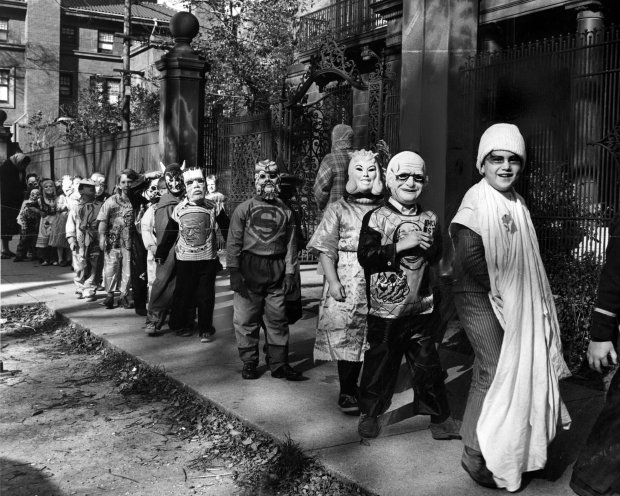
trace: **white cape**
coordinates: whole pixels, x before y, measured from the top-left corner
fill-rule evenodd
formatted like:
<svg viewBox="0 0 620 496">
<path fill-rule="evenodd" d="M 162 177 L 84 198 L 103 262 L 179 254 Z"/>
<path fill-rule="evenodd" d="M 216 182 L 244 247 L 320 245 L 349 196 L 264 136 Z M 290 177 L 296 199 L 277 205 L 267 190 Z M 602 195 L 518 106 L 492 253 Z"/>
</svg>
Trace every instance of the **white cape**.
<svg viewBox="0 0 620 496">
<path fill-rule="evenodd" d="M 555 435 L 558 422 L 566 429 L 570 427 L 570 417 L 560 397 L 558 380 L 571 375 L 562 356 L 559 324 L 549 282 L 541 260 L 537 238 L 529 213 L 522 197 L 514 192 L 502 193 L 491 187 L 483 178 L 467 192 L 452 223 L 458 223 L 471 229 L 482 237 L 490 279 L 491 290 L 489 296 L 496 315 L 504 330 L 504 337 L 496 374 L 484 402 L 477 426 L 477 433 L 482 453 L 498 487 L 513 491 L 520 489 L 522 473 L 544 468 L 547 458 L 547 447 Z"/>
</svg>

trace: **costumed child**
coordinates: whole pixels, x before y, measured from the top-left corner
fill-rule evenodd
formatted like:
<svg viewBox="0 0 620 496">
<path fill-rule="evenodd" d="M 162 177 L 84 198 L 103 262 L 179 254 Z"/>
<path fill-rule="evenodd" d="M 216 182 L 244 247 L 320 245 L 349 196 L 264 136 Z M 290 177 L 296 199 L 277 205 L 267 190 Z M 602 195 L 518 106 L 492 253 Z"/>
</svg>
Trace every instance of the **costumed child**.
<svg viewBox="0 0 620 496">
<path fill-rule="evenodd" d="M 303 375 L 288 364 L 289 327 L 286 315 L 285 295 L 293 291 L 295 286 L 295 268 L 298 256 L 295 235 L 295 228 L 292 210 L 278 198 L 280 177 L 276 163 L 267 159 L 256 163 L 255 174 L 256 195 L 240 204 L 232 214 L 227 245 L 227 267 L 230 272 L 231 288 L 234 292 L 233 307 L 233 322 L 240 357 L 243 362 L 242 378 L 258 379 L 259 345 L 259 331 L 261 323 L 265 324 L 268 346 L 268 361 L 272 377 L 295 381 L 304 380 Z"/>
<path fill-rule="evenodd" d="M 34 259 L 36 241 L 39 228 L 39 224 L 41 217 L 41 211 L 39 207 L 40 193 L 36 187 L 30 190 L 28 199 L 23 202 L 19 214 L 17 218 L 17 222 L 20 227 L 20 239 L 16 251 L 14 262 L 20 262 L 27 258 L 28 253 L 32 254 Z"/>
<path fill-rule="evenodd" d="M 55 221 L 57 214 L 56 187 L 54 181 L 46 178 L 41 181 L 42 195 L 39 201 L 39 207 L 41 211 L 41 220 L 39 224 L 39 229 L 36 243 L 36 247 L 38 251 L 41 262 L 41 266 L 51 265 L 52 259 L 51 249 L 49 243 L 53 225 Z"/>
<path fill-rule="evenodd" d="M 318 253 L 325 276 L 325 282 L 320 305 L 314 349 L 314 359 L 324 361 L 336 360 L 340 385 L 338 404 L 342 412 L 351 415 L 359 415 L 358 395 L 358 381 L 366 348 L 367 312 L 366 283 L 364 271 L 357 259 L 358 244 L 362 220 L 367 213 L 383 201 L 383 184 L 380 170 L 373 152 L 362 150 L 352 153 L 348 168 L 348 178 L 344 197 L 327 205 L 321 221 L 308 245 L 310 250 Z"/>
<path fill-rule="evenodd" d="M 371 211 L 364 216 L 361 228 L 358 250 L 358 259 L 365 272 L 368 303 L 367 332 L 368 349 L 365 353 L 358 398 L 361 415 L 358 427 L 359 434 L 365 438 L 377 437 L 381 428 L 379 417 L 390 407 L 402 359 L 404 354 L 410 370 L 414 395 L 413 414 L 431 414 L 430 430 L 434 439 L 459 439 L 459 427 L 451 416 L 444 383 L 444 375 L 429 324 L 433 307 L 433 294 L 429 284 L 429 266 L 439 261 L 441 254 L 441 237 L 435 212 L 425 210 L 417 201 L 427 181 L 426 168 L 423 159 L 416 153 L 405 151 L 394 156 L 387 165 L 386 183 L 390 196 L 385 205 Z"/>
<path fill-rule="evenodd" d="M 96 200 L 100 201 L 102 204 L 111 196 L 106 190 L 106 179 L 105 175 L 99 172 L 95 172 L 91 175 L 90 179 L 94 182 L 96 191 Z M 102 255 L 99 259 L 99 264 L 97 268 L 97 290 L 102 291 L 105 289 L 102 284 L 103 282 L 103 276 L 104 258 Z"/>
<path fill-rule="evenodd" d="M 149 190 L 149 194 L 150 198 L 148 207 L 142 216 L 140 222 L 140 232 L 144 246 L 147 251 L 147 270 L 148 292 L 148 301 L 150 301 L 152 287 L 156 277 L 156 269 L 157 265 L 155 261 L 155 255 L 157 247 L 157 238 L 154 226 L 154 211 L 162 196 L 168 192 L 165 178 L 161 177 L 160 179 L 152 180 Z M 152 187 L 155 182 L 156 193 L 152 193 Z"/>
<path fill-rule="evenodd" d="M 76 274 L 74 281 L 78 298 L 85 298 L 89 301 L 95 301 L 97 284 L 97 269 L 99 265 L 99 259 L 102 255 L 98 240 L 98 222 L 97 218 L 103 202 L 96 200 L 95 183 L 89 180 L 81 180 L 78 186 L 80 197 L 75 207 L 69 210 L 66 227 L 66 234 L 68 243 L 74 256 L 74 267 Z"/>
<path fill-rule="evenodd" d="M 170 310 L 175 287 L 176 278 L 174 244 L 176 243 L 176 235 L 166 235 L 168 225 L 175 207 L 180 201 L 185 193 L 182 174 L 184 167 L 176 163 L 166 165 L 159 163 L 164 176 L 167 192 L 163 194 L 159 201 L 153 208 L 151 219 L 148 209 L 142 224 L 144 230 L 155 233 L 155 243 L 144 240 L 146 249 L 156 254 L 160 246 L 163 253 L 167 253 L 166 258 L 154 258 L 156 264 L 155 279 L 152 285 L 147 311 L 146 326 L 145 330 L 147 335 L 154 336 L 158 335 Z M 176 234 L 177 226 L 173 225 Z"/>
<path fill-rule="evenodd" d="M 177 335 L 187 337 L 194 333 L 194 316 L 198 313 L 197 327 L 201 342 L 210 342 L 215 332 L 212 321 L 215 301 L 215 283 L 216 275 L 221 266 L 217 255 L 216 230 L 218 228 L 226 240 L 229 221 L 227 214 L 212 201 L 205 199 L 206 189 L 204 174 L 202 168 L 190 168 L 183 171 L 183 180 L 187 196 L 174 209 L 164 237 L 174 234 L 174 224 L 178 225 L 178 236 L 175 248 L 176 266 L 176 281 L 169 324 L 170 328 L 176 331 Z M 169 255 L 164 251 L 169 242 L 165 241 L 157 249 L 155 258 L 164 259 Z"/>
<path fill-rule="evenodd" d="M 66 226 L 69 210 L 77 205 L 77 184 L 72 176 L 64 175 L 61 182 L 62 193 L 57 198 L 57 215 L 54 219 L 50 236 L 49 245 L 56 248 L 57 252 L 57 261 L 53 262 L 52 265 L 58 265 L 63 267 L 69 265 L 72 257 L 66 235 Z"/>
<path fill-rule="evenodd" d="M 100 249 L 104 255 L 104 284 L 107 295 L 103 303 L 108 309 L 114 308 L 114 290 L 118 287 L 120 294 L 118 303 L 127 309 L 134 308 L 129 298 L 130 282 L 130 268 L 132 233 L 135 229 L 133 208 L 128 195 L 129 188 L 139 177 L 137 173 L 131 169 L 125 169 L 118 175 L 117 192 L 104 202 L 96 219 L 100 221 L 98 227 Z"/>
</svg>

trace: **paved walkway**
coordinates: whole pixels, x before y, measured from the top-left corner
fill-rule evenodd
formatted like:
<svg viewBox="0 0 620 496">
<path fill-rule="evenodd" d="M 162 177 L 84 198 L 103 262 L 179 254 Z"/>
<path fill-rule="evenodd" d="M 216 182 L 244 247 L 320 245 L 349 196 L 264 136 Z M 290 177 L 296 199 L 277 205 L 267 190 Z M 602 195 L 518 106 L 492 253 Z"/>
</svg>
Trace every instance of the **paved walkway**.
<svg viewBox="0 0 620 496">
<path fill-rule="evenodd" d="M 304 301 L 304 317 L 291 328 L 290 362 L 310 377 L 308 381 L 296 383 L 273 379 L 268 372 L 256 381 L 245 381 L 240 378 L 241 363 L 237 355 L 232 320 L 232 295 L 227 278 L 218 277 L 214 324 L 217 330 L 216 341 L 206 344 L 200 343 L 197 337 L 181 338 L 169 333 L 156 338 L 146 336 L 143 330 L 144 318 L 121 308 L 107 310 L 97 302 L 90 303 L 75 298 L 71 272 L 59 267 L 41 267 L 31 262 L 15 263 L 11 260 L 1 260 L 1 305 L 42 302 L 117 347 L 153 365 L 163 366 L 170 376 L 252 427 L 282 441 L 287 435 L 315 454 L 328 469 L 379 495 L 406 495 L 427 496 L 499 494 L 474 484 L 460 466 L 462 443 L 458 441 L 433 441 L 428 428 L 428 417 L 415 417 L 384 428 L 379 438 L 361 444 L 356 431 L 357 418 L 345 416 L 337 409 L 338 380 L 335 363 L 313 363 L 312 348 L 321 280 L 312 267 L 304 267 L 302 278 Z M 602 393 L 569 383 L 563 383 L 563 394 L 573 419 L 573 429 L 561 433 L 553 444 L 547 469 L 528 478 L 522 490 L 523 495 L 569 495 L 570 467 L 602 404 Z M 441 348 L 442 361 L 448 372 L 447 382 L 452 407 L 456 417 L 461 416 L 471 373 L 471 357 L 454 351 L 446 342 L 459 341 L 460 335 L 448 335 Z M 10 357 L 3 356 L 5 368 L 12 368 Z M 261 364 L 260 371 L 265 373 L 266 367 Z"/>
</svg>

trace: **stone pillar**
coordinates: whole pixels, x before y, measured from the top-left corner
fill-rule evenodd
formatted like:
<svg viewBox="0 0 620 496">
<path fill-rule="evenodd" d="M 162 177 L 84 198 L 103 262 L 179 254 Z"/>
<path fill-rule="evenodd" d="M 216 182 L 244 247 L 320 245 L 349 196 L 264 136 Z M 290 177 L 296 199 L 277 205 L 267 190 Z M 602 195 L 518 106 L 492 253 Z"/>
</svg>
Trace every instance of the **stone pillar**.
<svg viewBox="0 0 620 496">
<path fill-rule="evenodd" d="M 0 163 L 3 163 L 8 157 L 12 155 L 12 147 L 13 145 L 11 141 L 12 134 L 9 128 L 4 126 L 4 122 L 6 121 L 7 116 L 6 111 L 0 110 Z"/>
<path fill-rule="evenodd" d="M 400 149 L 419 151 L 425 160 L 430 181 L 422 199 L 425 207 L 436 211 L 444 227 L 448 221 L 447 214 L 462 197 L 462 190 L 472 184 L 463 167 L 457 165 L 457 154 L 463 154 L 464 143 L 454 143 L 453 136 L 457 130 L 460 109 L 458 96 L 459 82 L 459 69 L 470 55 L 475 54 L 477 41 L 478 5 L 477 0 L 412 0 L 403 2 L 402 35 L 402 59 L 400 97 Z M 465 156 L 465 168 L 473 168 L 472 157 Z M 453 180 L 455 170 L 466 176 Z"/>
<path fill-rule="evenodd" d="M 160 158 L 164 164 L 186 161 L 187 166 L 197 166 L 204 167 L 204 75 L 208 69 L 206 61 L 190 47 L 190 42 L 199 32 L 199 23 L 195 16 L 187 12 L 177 12 L 170 21 L 170 29 L 176 45 L 155 64 L 161 75 L 160 94 L 161 98 L 159 133 Z"/>
</svg>

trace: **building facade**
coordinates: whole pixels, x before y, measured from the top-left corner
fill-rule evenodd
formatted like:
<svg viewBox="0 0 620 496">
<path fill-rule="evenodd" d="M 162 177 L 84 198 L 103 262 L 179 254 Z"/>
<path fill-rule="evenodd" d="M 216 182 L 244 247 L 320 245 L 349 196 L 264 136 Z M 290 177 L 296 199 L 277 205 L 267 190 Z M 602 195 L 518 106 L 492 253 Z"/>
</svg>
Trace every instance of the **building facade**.
<svg viewBox="0 0 620 496">
<path fill-rule="evenodd" d="M 620 126 L 620 35 L 616 26 L 620 18 L 620 5 L 615 0 L 353 0 L 332 0 L 329 4 L 301 15 L 298 39 L 297 64 L 290 66 L 286 107 L 295 115 L 306 115 L 305 121 L 315 136 L 300 147 L 293 141 L 292 168 L 311 181 L 321 158 L 329 149 L 329 127 L 340 122 L 351 124 L 356 132 L 356 147 L 373 147 L 380 138 L 386 141 L 392 153 L 402 150 L 416 150 L 426 159 L 431 180 L 424 198 L 425 206 L 437 211 L 444 224 L 452 217 L 465 191 L 479 178 L 473 166 L 477 142 L 483 130 L 494 122 L 505 121 L 519 125 L 528 143 L 531 160 L 524 188 L 530 188 L 532 202 L 547 194 L 540 188 L 565 181 L 566 203 L 581 201 L 596 225 L 602 213 L 618 210 L 620 185 L 613 172 L 614 155 L 608 153 L 615 126 Z M 585 216 L 568 205 L 562 212 L 535 211 L 551 238 L 557 237 L 555 217 Z"/>
<path fill-rule="evenodd" d="M 81 90 L 95 84 L 106 91 L 112 103 L 120 96 L 123 40 L 118 34 L 123 34 L 124 0 L 109 0 L 93 2 L 86 0 L 0 0 L 0 108 L 9 115 L 5 124 L 12 126 L 15 141 L 26 139 L 19 126 L 25 124 L 33 113 L 42 111 L 44 118 L 53 120 L 62 114 L 62 107 L 75 101 Z M 153 65 L 164 53 L 159 43 L 161 33 L 167 33 L 168 21 L 176 11 L 149 1 L 143 1 L 132 6 L 132 27 L 131 70 L 141 72 L 132 76 L 133 84 L 142 84 L 157 73 Z"/>
</svg>

